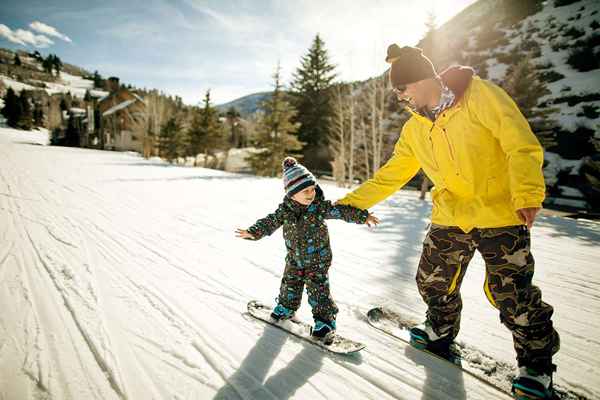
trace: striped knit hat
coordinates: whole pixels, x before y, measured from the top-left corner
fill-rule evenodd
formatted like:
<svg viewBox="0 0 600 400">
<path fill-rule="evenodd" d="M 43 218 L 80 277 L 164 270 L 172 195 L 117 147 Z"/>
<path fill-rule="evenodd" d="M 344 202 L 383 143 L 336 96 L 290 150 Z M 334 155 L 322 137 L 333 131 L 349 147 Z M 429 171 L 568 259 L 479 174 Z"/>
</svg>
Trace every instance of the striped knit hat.
<svg viewBox="0 0 600 400">
<path fill-rule="evenodd" d="M 286 191 L 286 195 L 290 197 L 304 189 L 312 185 L 316 185 L 316 180 L 309 170 L 305 168 L 301 163 L 300 165 L 294 157 L 286 157 L 282 163 L 283 169 L 284 190 Z"/>
</svg>

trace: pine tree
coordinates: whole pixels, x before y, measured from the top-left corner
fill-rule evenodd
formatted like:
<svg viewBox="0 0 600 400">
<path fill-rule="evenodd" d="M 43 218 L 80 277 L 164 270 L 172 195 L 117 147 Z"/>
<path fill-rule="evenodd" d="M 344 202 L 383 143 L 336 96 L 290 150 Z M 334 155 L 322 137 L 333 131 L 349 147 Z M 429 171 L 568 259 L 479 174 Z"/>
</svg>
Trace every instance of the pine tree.
<svg viewBox="0 0 600 400">
<path fill-rule="evenodd" d="M 229 142 L 232 147 L 237 148 L 242 147 L 242 139 L 240 123 L 239 123 L 241 116 L 239 112 L 236 108 L 232 106 L 228 109 L 226 113 L 226 117 L 227 123 L 229 127 Z"/>
<path fill-rule="evenodd" d="M 332 83 L 336 76 L 334 72 L 335 66 L 330 64 L 328 54 L 323 41 L 317 34 L 307 54 L 301 58 L 301 65 L 294 74 L 292 85 L 293 104 L 298 112 L 293 122 L 299 123 L 298 138 L 306 144 L 303 150 L 304 156 L 304 162 L 309 168 L 321 170 L 330 170 L 329 155 L 327 151 L 327 143 L 331 126 L 331 122 L 334 117 L 333 104 L 331 89 Z"/>
<path fill-rule="evenodd" d="M 75 119 L 71 114 L 68 121 L 67 129 L 65 133 L 65 145 L 73 147 L 79 147 L 80 143 L 80 134 L 75 124 Z"/>
<path fill-rule="evenodd" d="M 88 103 L 92 101 L 92 97 L 89 89 L 87 89 L 85 93 L 84 98 L 83 100 L 87 103 Z"/>
<path fill-rule="evenodd" d="M 12 88 L 9 87 L 3 99 L 4 105 L 2 111 L 2 115 L 7 119 L 7 125 L 13 128 L 17 128 L 17 124 L 19 120 L 21 112 L 21 108 L 19 99 Z"/>
<path fill-rule="evenodd" d="M 171 163 L 179 157 L 181 148 L 181 125 L 176 117 L 170 117 L 167 121 L 161 128 L 159 139 L 159 153 L 161 157 L 166 159 Z"/>
<path fill-rule="evenodd" d="M 274 90 L 270 98 L 263 103 L 262 107 L 264 111 L 264 115 L 260 117 L 257 126 L 257 136 L 256 145 L 262 150 L 247 159 L 253 169 L 258 175 L 267 176 L 276 176 L 281 173 L 281 163 L 285 156 L 290 155 L 290 152 L 296 151 L 302 149 L 302 144 L 294 134 L 299 129 L 299 123 L 292 121 L 297 112 L 285 99 L 280 80 L 280 68 L 278 64 L 274 77 Z"/>
<path fill-rule="evenodd" d="M 43 127 L 44 123 L 44 115 L 42 107 L 37 101 L 34 105 L 33 116 L 33 122 L 35 127 Z"/>
<path fill-rule="evenodd" d="M 19 97 L 20 110 L 19 119 L 18 117 L 17 128 L 25 130 L 31 130 L 33 126 L 33 115 L 29 97 L 26 91 L 22 90 Z"/>
<path fill-rule="evenodd" d="M 210 90 L 208 90 L 203 101 L 203 108 L 194 112 L 188 133 L 189 143 L 187 154 L 194 157 L 201 153 L 205 153 L 204 164 L 205 167 L 209 155 L 214 155 L 216 150 L 223 146 L 223 135 L 221 123 L 219 121 L 217 110 L 211 105 L 210 94 Z M 176 105 L 182 100 L 176 97 Z"/>
<path fill-rule="evenodd" d="M 16 53 L 15 52 L 14 62 L 13 62 L 15 66 L 21 66 L 22 64 L 22 63 L 18 54 Z"/>
<path fill-rule="evenodd" d="M 537 105 L 540 98 L 550 93 L 546 86 L 538 80 L 538 74 L 527 55 L 517 64 L 510 68 L 504 81 L 504 88 L 517 104 L 522 113 L 528 120 L 532 128 L 544 146 L 553 142 L 553 134 L 551 131 L 552 121 L 548 121 L 548 115 L 556 110 L 549 108 L 539 109 Z"/>
<path fill-rule="evenodd" d="M 52 54 L 50 54 L 43 60 L 42 65 L 43 68 L 45 72 L 51 75 L 54 67 L 54 59 Z"/>
<path fill-rule="evenodd" d="M 98 89 L 104 89 L 104 81 L 100 74 L 99 74 L 97 70 L 96 70 L 93 75 L 94 87 Z"/>
<path fill-rule="evenodd" d="M 60 76 L 60 72 L 63 65 L 63 64 L 59 57 L 55 55 L 53 55 L 52 62 L 52 67 L 55 69 L 57 77 L 58 76 Z"/>
<path fill-rule="evenodd" d="M 66 98 L 64 97 L 62 97 L 60 103 L 60 107 L 61 111 L 67 111 L 70 107 L 68 103 Z"/>
<path fill-rule="evenodd" d="M 202 112 L 198 107 L 194 107 L 192 111 L 192 117 L 190 125 L 187 133 L 188 139 L 188 143 L 186 151 L 186 155 L 194 157 L 194 166 L 196 166 L 196 161 L 197 155 L 203 152 L 203 143 L 205 139 L 204 135 L 204 131 L 202 127 Z"/>
</svg>

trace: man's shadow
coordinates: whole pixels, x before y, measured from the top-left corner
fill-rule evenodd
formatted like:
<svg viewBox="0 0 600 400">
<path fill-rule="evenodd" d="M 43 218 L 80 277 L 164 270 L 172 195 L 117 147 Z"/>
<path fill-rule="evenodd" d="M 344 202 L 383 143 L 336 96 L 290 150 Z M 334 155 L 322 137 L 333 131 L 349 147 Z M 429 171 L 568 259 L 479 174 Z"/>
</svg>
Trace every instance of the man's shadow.
<svg viewBox="0 0 600 400">
<path fill-rule="evenodd" d="M 444 365 L 444 361 L 440 360 L 435 360 L 434 357 L 427 354 L 410 346 L 406 346 L 405 351 L 406 357 L 411 360 L 417 365 L 422 365 L 425 369 L 426 378 L 422 390 L 421 400 L 425 400 L 445 398 L 456 400 L 466 400 L 466 391 L 464 385 L 463 373 L 459 368 L 449 365 Z M 448 382 L 440 382 L 435 378 L 441 374 L 453 384 L 448 384 Z"/>
<path fill-rule="evenodd" d="M 264 382 L 269 371 L 289 336 L 275 327 L 267 325 L 259 339 L 247 355 L 235 373 L 227 379 L 227 383 L 214 395 L 213 400 L 247 399 L 288 399 L 316 373 L 320 370 L 323 363 L 324 352 L 307 344 L 303 345 L 303 349 L 283 368 Z"/>
</svg>

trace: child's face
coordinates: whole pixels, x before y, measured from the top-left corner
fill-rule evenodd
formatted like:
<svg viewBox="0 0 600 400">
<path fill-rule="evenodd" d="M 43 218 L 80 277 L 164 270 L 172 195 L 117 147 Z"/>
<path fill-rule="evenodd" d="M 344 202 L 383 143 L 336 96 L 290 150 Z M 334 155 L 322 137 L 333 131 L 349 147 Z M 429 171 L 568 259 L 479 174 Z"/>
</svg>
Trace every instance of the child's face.
<svg viewBox="0 0 600 400">
<path fill-rule="evenodd" d="M 312 185 L 300 191 L 292 196 L 292 199 L 299 203 L 303 205 L 310 205 L 314 199 L 316 194 L 315 188 L 316 189 L 315 185 Z"/>
</svg>

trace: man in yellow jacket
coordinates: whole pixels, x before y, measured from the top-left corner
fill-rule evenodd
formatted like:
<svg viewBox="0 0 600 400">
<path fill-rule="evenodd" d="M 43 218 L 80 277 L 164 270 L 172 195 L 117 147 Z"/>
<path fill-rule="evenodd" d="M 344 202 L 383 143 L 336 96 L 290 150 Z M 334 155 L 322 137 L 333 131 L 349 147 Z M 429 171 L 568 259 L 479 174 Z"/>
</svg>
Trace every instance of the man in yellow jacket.
<svg viewBox="0 0 600 400">
<path fill-rule="evenodd" d="M 390 45 L 386 61 L 390 63 L 390 83 L 399 100 L 406 102 L 412 117 L 405 123 L 391 159 L 376 172 L 372 178 L 340 200 L 341 204 L 367 209 L 391 195 L 402 187 L 422 168 L 435 187 L 432 192 L 432 225 L 425 239 L 416 279 L 419 291 L 428 306 L 426 322 L 410 331 L 413 344 L 441 353 L 446 352 L 459 331 L 461 306 L 460 287 L 468 264 L 477 249 L 486 263 L 485 292 L 490 302 L 499 309 L 501 322 L 512 332 L 520 372 L 513 382 L 513 390 L 519 395 L 526 394 L 533 398 L 552 398 L 553 354 L 559 350 L 559 337 L 552 324 L 553 308 L 541 300 L 541 290 L 532 284 L 534 261 L 530 251 L 530 229 L 545 197 L 545 186 L 542 172 L 543 150 L 514 101 L 499 87 L 474 75 L 474 71 L 467 67 L 452 67 L 438 75 L 429 59 L 418 48 Z"/>
</svg>

